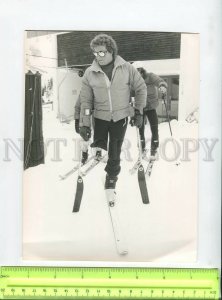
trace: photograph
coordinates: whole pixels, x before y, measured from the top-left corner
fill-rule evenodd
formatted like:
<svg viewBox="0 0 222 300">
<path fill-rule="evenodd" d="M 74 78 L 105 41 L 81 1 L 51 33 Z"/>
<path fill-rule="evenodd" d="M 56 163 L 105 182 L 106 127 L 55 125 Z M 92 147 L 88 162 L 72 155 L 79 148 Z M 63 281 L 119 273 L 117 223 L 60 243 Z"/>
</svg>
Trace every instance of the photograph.
<svg viewBox="0 0 222 300">
<path fill-rule="evenodd" d="M 122 262 L 193 263 L 197 262 L 198 240 L 198 213 L 199 151 L 201 147 L 206 159 L 210 160 L 213 148 L 203 139 L 199 141 L 200 55 L 200 34 L 191 32 L 147 31 L 25 30 L 24 36 L 24 145 L 22 207 L 22 261 Z"/>
</svg>

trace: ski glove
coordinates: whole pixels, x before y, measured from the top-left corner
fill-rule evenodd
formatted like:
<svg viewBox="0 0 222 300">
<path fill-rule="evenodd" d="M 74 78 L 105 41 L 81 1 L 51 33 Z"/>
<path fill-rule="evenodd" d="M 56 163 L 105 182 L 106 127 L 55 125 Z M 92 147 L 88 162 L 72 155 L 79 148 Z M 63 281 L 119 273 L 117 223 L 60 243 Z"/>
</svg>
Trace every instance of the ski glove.
<svg viewBox="0 0 222 300">
<path fill-rule="evenodd" d="M 76 133 L 80 134 L 78 133 L 80 133 L 79 123 L 79 119 L 75 119 L 75 129 Z"/>
<path fill-rule="evenodd" d="M 135 113 L 133 117 L 131 118 L 130 123 L 131 126 L 135 126 L 139 128 L 141 128 L 141 127 L 143 123 L 143 116 L 144 115 L 140 114 L 139 110 L 135 109 Z"/>
<path fill-rule="evenodd" d="M 81 127 L 79 129 L 80 136 L 85 140 L 83 141 L 88 141 L 90 139 L 91 135 L 91 129 L 89 127 L 85 126 Z"/>
</svg>

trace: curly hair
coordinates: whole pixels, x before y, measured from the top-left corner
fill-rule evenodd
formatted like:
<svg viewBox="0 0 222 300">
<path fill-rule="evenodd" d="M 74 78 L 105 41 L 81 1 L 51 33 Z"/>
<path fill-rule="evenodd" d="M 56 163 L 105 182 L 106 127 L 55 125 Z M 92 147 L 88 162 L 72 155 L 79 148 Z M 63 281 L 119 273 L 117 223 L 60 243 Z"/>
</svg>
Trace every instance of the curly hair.
<svg viewBox="0 0 222 300">
<path fill-rule="evenodd" d="M 96 36 L 95 36 L 91 42 L 90 43 L 90 47 L 94 52 L 94 47 L 97 46 L 101 46 L 101 45 L 105 46 L 108 51 L 108 52 L 113 53 L 113 55 L 115 58 L 118 52 L 118 48 L 116 43 L 114 39 L 110 36 L 106 34 L 100 34 Z"/>
<path fill-rule="evenodd" d="M 147 74 L 146 70 L 142 67 L 138 67 L 137 69 L 143 78 L 144 80 L 146 78 L 146 74 Z"/>
</svg>

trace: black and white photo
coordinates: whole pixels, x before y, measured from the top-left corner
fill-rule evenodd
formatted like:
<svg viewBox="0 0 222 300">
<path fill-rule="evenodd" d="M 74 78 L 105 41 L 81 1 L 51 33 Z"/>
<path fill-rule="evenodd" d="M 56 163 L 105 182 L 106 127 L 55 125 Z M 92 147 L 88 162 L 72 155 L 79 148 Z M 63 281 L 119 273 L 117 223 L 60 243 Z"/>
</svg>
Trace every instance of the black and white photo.
<svg viewBox="0 0 222 300">
<path fill-rule="evenodd" d="M 23 259 L 28 260 L 114 261 L 175 262 L 195 262 L 197 257 L 198 163 L 198 149 L 201 145 L 198 140 L 199 79 L 199 35 L 190 33 L 141 31 L 34 31 L 30 30 L 25 32 L 25 141 L 23 187 Z"/>
</svg>

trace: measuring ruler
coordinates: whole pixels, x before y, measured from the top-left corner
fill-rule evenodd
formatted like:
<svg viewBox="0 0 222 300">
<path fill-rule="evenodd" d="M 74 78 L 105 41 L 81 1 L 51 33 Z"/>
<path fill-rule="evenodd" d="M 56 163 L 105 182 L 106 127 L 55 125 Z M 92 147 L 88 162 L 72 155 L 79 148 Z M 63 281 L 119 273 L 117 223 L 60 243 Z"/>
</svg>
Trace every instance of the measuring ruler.
<svg viewBox="0 0 222 300">
<path fill-rule="evenodd" d="M 93 267 L 87 268 L 81 267 L 0 267 L 0 299 L 111 299 L 208 299 L 219 299 L 219 273 L 217 269 L 210 269 L 154 268 L 112 268 L 108 267 L 100 268 Z"/>
</svg>

